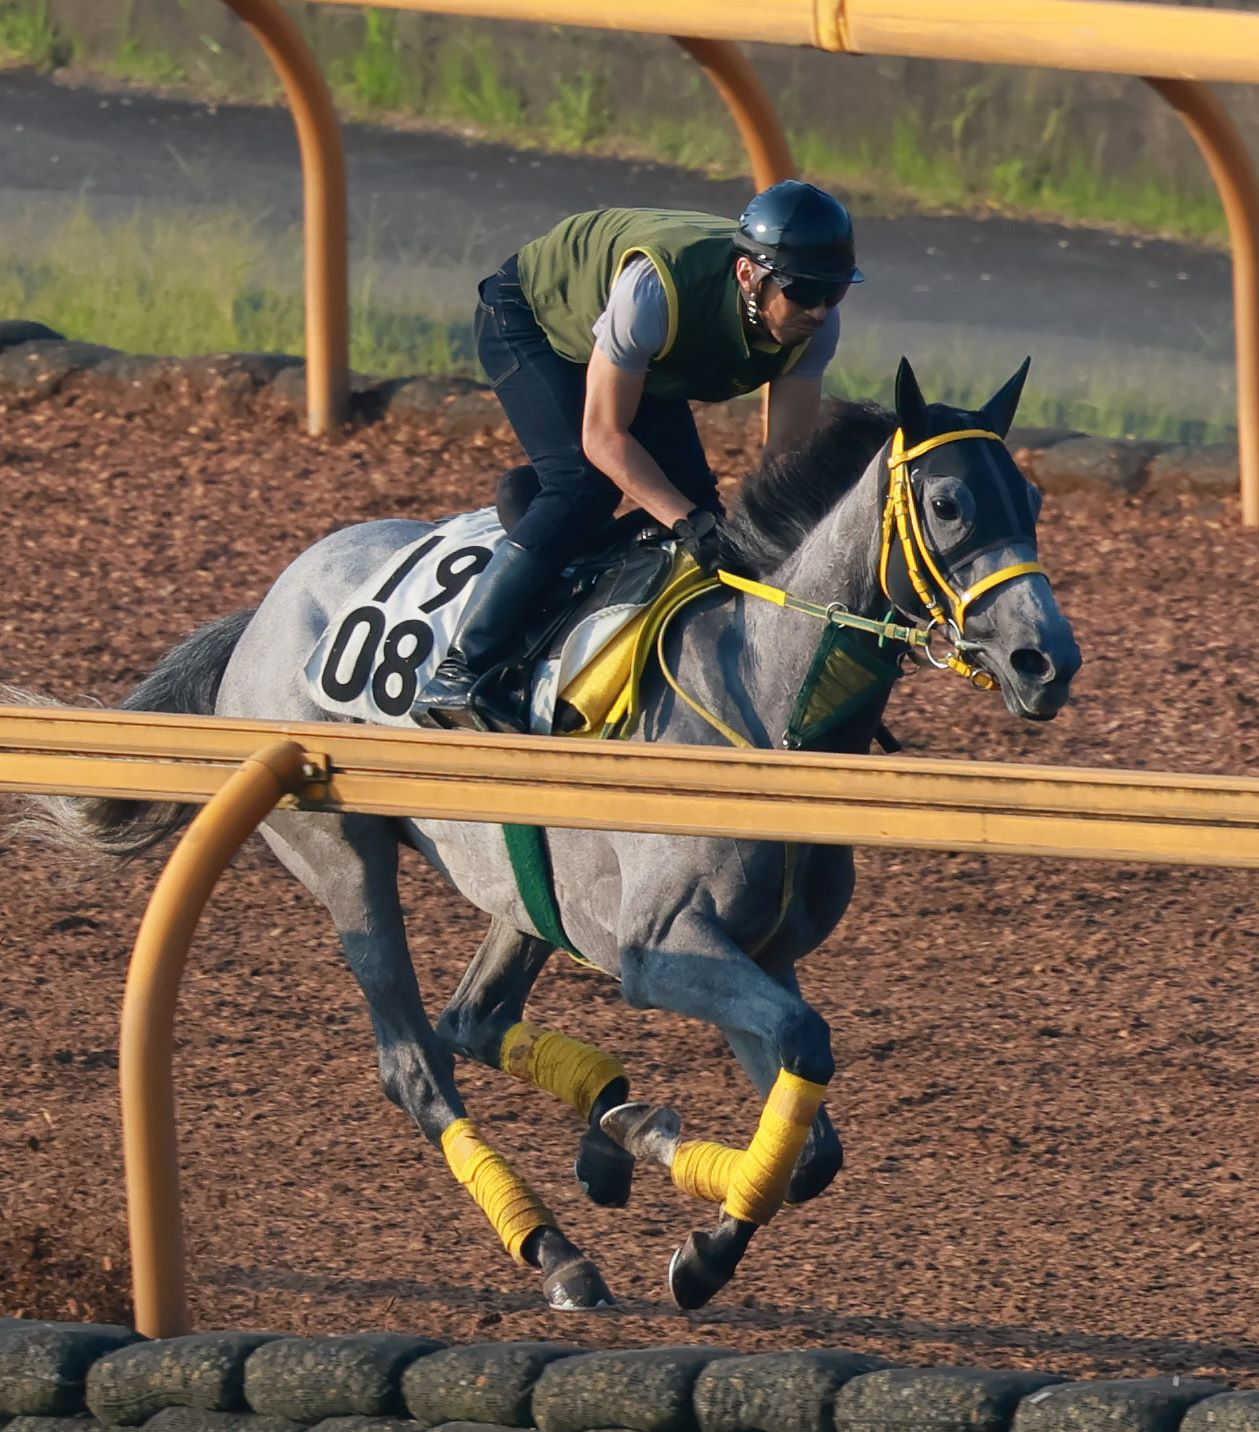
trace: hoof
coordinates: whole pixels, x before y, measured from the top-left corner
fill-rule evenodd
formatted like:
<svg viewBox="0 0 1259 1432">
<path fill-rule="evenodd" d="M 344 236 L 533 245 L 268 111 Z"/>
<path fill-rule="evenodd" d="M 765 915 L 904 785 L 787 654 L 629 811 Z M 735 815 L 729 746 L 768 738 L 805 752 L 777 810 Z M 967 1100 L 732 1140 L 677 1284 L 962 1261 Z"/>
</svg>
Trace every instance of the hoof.
<svg viewBox="0 0 1259 1432">
<path fill-rule="evenodd" d="M 843 1167 L 844 1155 L 842 1144 L 836 1134 L 829 1141 L 811 1150 L 806 1150 L 806 1158 L 799 1163 L 794 1171 L 787 1190 L 785 1202 L 791 1205 L 798 1205 L 817 1197 L 832 1183 Z"/>
<path fill-rule="evenodd" d="M 558 1266 L 543 1279 L 543 1291 L 547 1302 L 552 1308 L 562 1311 L 580 1311 L 616 1307 L 615 1300 L 595 1265 L 588 1258 L 578 1257 Z"/>
<path fill-rule="evenodd" d="M 634 1158 L 599 1129 L 590 1129 L 582 1137 L 579 1153 L 574 1166 L 575 1177 L 586 1195 L 597 1205 L 608 1207 L 624 1207 L 629 1203 L 634 1166 Z"/>
<path fill-rule="evenodd" d="M 733 1275 L 737 1264 L 717 1256 L 712 1236 L 702 1231 L 691 1233 L 684 1244 L 675 1251 L 670 1261 L 668 1272 L 668 1283 L 670 1294 L 677 1307 L 683 1310 L 693 1310 L 704 1306 L 723 1288 Z"/>
<path fill-rule="evenodd" d="M 600 1119 L 600 1128 L 617 1144 L 635 1158 L 648 1160 L 667 1168 L 672 1168 L 680 1137 L 681 1125 L 679 1116 L 671 1109 L 639 1102 L 619 1105 L 606 1112 Z"/>
</svg>

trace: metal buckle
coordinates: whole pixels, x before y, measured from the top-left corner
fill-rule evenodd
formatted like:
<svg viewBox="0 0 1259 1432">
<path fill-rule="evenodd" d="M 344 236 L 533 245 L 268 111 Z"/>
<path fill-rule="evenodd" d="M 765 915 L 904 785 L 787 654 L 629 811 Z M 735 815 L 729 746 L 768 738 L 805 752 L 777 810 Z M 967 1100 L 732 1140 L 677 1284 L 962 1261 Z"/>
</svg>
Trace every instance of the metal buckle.
<svg viewBox="0 0 1259 1432">
<path fill-rule="evenodd" d="M 921 650 L 928 663 L 937 669 L 949 669 L 948 656 L 958 654 L 961 647 L 962 637 L 961 632 L 954 621 L 950 618 L 932 617 L 925 630 L 925 640 Z M 938 628 L 943 631 L 951 649 L 944 657 L 937 657 L 932 648 L 933 636 Z"/>
</svg>

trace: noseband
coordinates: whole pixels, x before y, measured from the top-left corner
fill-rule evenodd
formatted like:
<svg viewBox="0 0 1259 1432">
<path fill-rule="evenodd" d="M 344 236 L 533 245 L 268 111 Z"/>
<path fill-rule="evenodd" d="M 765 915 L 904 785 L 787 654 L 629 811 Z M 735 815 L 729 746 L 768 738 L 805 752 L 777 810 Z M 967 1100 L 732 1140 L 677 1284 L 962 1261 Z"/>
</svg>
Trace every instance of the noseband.
<svg viewBox="0 0 1259 1432">
<path fill-rule="evenodd" d="M 991 675 L 967 662 L 961 653 L 969 646 L 964 637 L 967 610 L 981 595 L 1028 574 L 1044 573 L 1041 563 L 1034 561 L 1011 564 L 991 573 L 959 593 L 949 581 L 925 539 L 921 517 L 910 478 L 909 464 L 915 459 L 948 444 L 968 439 L 991 440 L 1005 447 L 1001 436 L 988 430 L 963 429 L 936 436 L 905 450 L 903 428 L 896 428 L 888 458 L 889 486 L 883 516 L 879 579 L 885 597 L 903 612 L 904 604 L 896 601 L 890 589 L 889 568 L 897 543 L 904 560 L 910 584 L 929 618 L 921 648 L 932 665 L 954 670 L 982 689 L 993 689 L 997 683 Z M 932 635 L 940 630 L 951 644 L 945 656 L 937 657 L 932 647 Z"/>
</svg>

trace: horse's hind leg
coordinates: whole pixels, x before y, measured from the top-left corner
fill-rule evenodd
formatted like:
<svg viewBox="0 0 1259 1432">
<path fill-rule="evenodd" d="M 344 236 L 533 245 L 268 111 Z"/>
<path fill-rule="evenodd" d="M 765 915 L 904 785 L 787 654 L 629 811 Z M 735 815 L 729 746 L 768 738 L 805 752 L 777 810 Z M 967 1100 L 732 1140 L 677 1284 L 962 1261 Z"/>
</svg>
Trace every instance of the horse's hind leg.
<svg viewBox="0 0 1259 1432">
<path fill-rule="evenodd" d="M 618 1060 L 586 1044 L 524 1022 L 523 1013 L 528 995 L 553 949 L 549 943 L 495 919 L 438 1024 L 438 1031 L 457 1052 L 548 1091 L 572 1106 L 587 1123 L 575 1165 L 575 1175 L 587 1195 L 598 1205 L 620 1207 L 629 1201 L 634 1159 L 600 1129 L 602 1115 L 628 1098 L 629 1082 Z"/>
<path fill-rule="evenodd" d="M 492 1223 L 512 1258 L 541 1270 L 548 1302 L 559 1308 L 595 1307 L 612 1301 L 596 1269 L 556 1227 L 551 1214 L 523 1180 L 482 1139 L 467 1114 L 454 1080 L 452 1055 L 428 1021 L 409 951 L 397 889 L 397 839 L 393 823 L 380 818 L 281 812 L 271 818 L 262 832 L 278 858 L 330 911 L 349 964 L 367 1000 L 377 1044 L 380 1075 L 386 1096 L 410 1115 Z"/>
</svg>

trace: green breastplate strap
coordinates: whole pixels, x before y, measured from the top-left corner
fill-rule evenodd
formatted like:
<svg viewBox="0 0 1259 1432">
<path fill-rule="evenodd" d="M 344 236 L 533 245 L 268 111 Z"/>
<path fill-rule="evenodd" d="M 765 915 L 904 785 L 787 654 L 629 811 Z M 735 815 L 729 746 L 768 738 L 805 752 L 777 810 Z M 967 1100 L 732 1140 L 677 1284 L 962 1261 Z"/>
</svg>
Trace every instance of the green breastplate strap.
<svg viewBox="0 0 1259 1432">
<path fill-rule="evenodd" d="M 523 903 L 539 934 L 557 948 L 565 950 L 582 963 L 590 963 L 577 949 L 565 931 L 555 895 L 546 829 L 538 826 L 504 825 L 503 830 L 508 854 Z"/>
<path fill-rule="evenodd" d="M 863 709 L 876 702 L 881 705 L 900 674 L 897 650 L 875 636 L 830 624 L 823 629 L 807 673 L 800 687 L 782 741 L 787 749 L 808 749 L 835 728 L 856 718 Z"/>
</svg>

